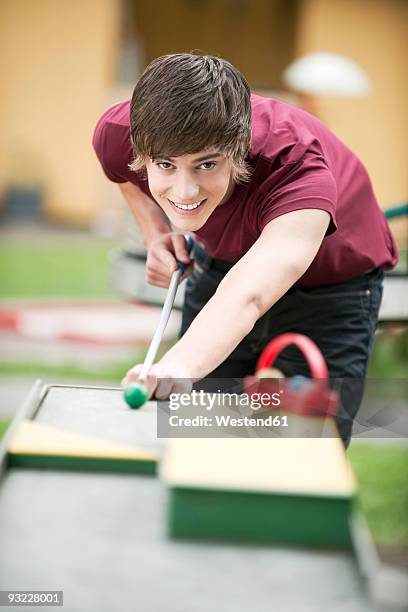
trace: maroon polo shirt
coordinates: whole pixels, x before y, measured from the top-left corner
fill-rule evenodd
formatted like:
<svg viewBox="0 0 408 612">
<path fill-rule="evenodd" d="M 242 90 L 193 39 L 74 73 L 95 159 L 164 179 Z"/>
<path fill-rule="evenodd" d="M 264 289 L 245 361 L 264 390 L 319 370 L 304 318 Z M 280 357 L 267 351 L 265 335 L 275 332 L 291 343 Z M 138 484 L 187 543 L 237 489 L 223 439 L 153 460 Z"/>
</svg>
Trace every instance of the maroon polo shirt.
<svg viewBox="0 0 408 612">
<path fill-rule="evenodd" d="M 266 224 L 278 216 L 298 209 L 315 208 L 327 211 L 331 218 L 326 235 L 314 260 L 297 284 L 302 287 L 317 287 L 344 282 L 377 267 L 391 269 L 398 261 L 397 249 L 386 219 L 376 200 L 368 173 L 360 160 L 325 126 L 316 118 L 295 107 L 274 99 L 252 95 L 252 141 L 247 161 L 254 171 L 248 183 L 236 186 L 228 200 L 215 209 L 203 227 L 194 234 L 203 243 L 211 256 L 233 262 L 238 261 L 256 241 Z M 119 183 L 129 181 L 139 186 L 146 194 L 151 195 L 147 181 L 128 168 L 132 160 L 132 149 L 130 137 L 130 100 L 116 104 L 107 110 L 97 124 L 93 139 L 93 145 L 106 176 L 112 181 Z"/>
</svg>

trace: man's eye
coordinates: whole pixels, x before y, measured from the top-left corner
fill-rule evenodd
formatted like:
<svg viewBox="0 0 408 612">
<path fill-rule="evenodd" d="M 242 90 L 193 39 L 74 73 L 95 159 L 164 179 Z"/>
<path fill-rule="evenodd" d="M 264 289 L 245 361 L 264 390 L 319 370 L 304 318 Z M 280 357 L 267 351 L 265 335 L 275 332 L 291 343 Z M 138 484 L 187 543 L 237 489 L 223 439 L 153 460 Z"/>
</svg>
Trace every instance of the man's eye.
<svg viewBox="0 0 408 612">
<path fill-rule="evenodd" d="M 157 165 L 160 168 L 164 170 L 167 170 L 171 168 L 172 166 L 173 165 L 168 162 L 157 162 L 156 166 Z"/>
<path fill-rule="evenodd" d="M 203 162 L 200 166 L 200 168 L 205 169 L 203 170 L 208 170 L 212 169 L 216 166 L 216 162 Z"/>
</svg>

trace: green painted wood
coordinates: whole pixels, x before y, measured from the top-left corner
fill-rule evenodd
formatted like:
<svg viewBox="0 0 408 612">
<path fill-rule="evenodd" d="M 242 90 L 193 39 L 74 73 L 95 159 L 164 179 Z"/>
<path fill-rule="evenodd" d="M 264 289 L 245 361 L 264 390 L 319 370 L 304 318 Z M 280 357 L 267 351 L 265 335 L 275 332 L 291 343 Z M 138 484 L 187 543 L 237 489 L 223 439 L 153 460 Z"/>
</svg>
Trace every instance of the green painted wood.
<svg viewBox="0 0 408 612">
<path fill-rule="evenodd" d="M 157 475 L 157 461 L 151 460 L 140 460 L 87 457 L 78 457 L 47 455 L 14 454 L 9 453 L 7 457 L 8 463 L 8 467 L 23 468 L 59 470 L 86 471 L 133 473 L 152 475 Z"/>
<path fill-rule="evenodd" d="M 352 500 L 346 497 L 324 497 L 301 495 L 291 495 L 238 492 L 180 488 L 173 488 L 169 490 L 168 533 L 172 538 L 215 539 L 264 542 L 326 548 L 350 549 L 351 545 L 349 522 Z"/>
</svg>

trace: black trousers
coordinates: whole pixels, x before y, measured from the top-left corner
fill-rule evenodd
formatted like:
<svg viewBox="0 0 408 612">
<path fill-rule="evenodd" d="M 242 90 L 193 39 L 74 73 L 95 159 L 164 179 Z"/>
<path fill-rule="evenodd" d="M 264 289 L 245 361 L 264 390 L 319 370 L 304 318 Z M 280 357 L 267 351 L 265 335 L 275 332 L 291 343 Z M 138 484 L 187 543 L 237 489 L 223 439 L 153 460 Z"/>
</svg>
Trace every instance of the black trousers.
<svg viewBox="0 0 408 612">
<path fill-rule="evenodd" d="M 353 423 L 360 405 L 364 390 L 364 383 L 374 336 L 382 294 L 383 269 L 376 269 L 368 273 L 344 283 L 321 288 L 305 289 L 293 287 L 258 320 L 253 328 L 224 362 L 208 375 L 207 379 L 238 379 L 254 373 L 258 358 L 269 341 L 282 333 L 289 332 L 304 334 L 313 340 L 320 349 L 326 361 L 332 386 L 336 387 L 340 397 L 340 404 L 336 420 L 340 435 L 346 448 L 350 441 Z M 210 258 L 198 244 L 194 247 L 195 269 L 187 280 L 180 336 L 184 334 L 196 316 L 215 292 L 222 279 L 232 266 L 229 262 Z M 299 350 L 291 345 L 281 353 L 274 365 L 288 377 L 299 375 L 310 376 L 308 366 Z M 208 390 L 208 386 L 197 383 L 194 387 Z"/>
</svg>

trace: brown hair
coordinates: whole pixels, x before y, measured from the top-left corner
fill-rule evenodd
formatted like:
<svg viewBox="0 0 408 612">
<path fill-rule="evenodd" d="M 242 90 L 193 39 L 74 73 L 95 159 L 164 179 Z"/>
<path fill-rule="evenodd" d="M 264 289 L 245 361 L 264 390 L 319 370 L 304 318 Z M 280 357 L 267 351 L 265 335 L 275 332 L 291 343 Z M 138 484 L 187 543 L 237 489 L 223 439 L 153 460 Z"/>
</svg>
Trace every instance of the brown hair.
<svg viewBox="0 0 408 612">
<path fill-rule="evenodd" d="M 189 54 L 172 54 L 157 58 L 148 65 L 136 85 L 133 93 L 130 110 L 131 134 L 134 158 L 130 168 L 136 172 L 144 169 L 147 158 L 156 159 L 195 153 L 215 147 L 230 159 L 232 168 L 232 177 L 235 182 L 249 180 L 250 169 L 245 160 L 251 142 L 251 111 L 249 86 L 243 75 L 227 61 L 213 56 Z"/>
</svg>

